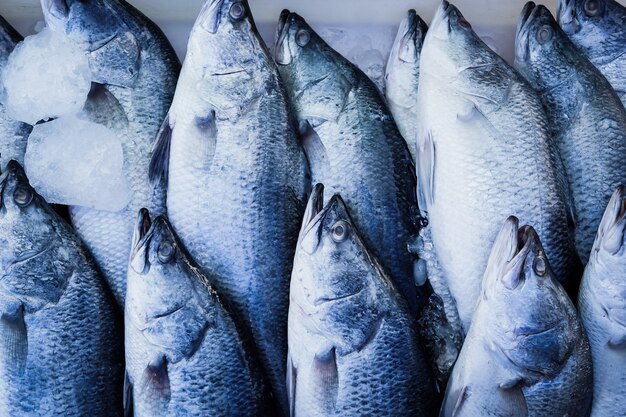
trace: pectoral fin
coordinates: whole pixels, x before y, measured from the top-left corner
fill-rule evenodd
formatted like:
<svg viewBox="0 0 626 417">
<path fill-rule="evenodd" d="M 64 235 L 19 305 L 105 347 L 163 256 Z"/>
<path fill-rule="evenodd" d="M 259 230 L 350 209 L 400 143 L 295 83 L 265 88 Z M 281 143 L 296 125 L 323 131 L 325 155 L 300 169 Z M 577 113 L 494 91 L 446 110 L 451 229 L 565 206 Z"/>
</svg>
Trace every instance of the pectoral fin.
<svg viewBox="0 0 626 417">
<path fill-rule="evenodd" d="M 288 354 L 287 363 L 287 372 L 286 381 L 288 397 L 289 404 L 290 416 L 295 417 L 296 386 L 297 382 L 297 370 L 293 363 L 292 359 L 290 354 Z"/>
<path fill-rule="evenodd" d="M 417 195 L 419 208 L 424 212 L 421 214 L 426 214 L 434 202 L 435 186 L 434 181 L 436 158 L 436 152 L 434 139 L 431 132 L 429 132 L 418 144 L 416 152 L 417 180 Z M 428 215 L 424 215 L 427 219 Z"/>
<path fill-rule="evenodd" d="M 28 343 L 26 323 L 25 322 L 23 305 L 20 304 L 15 311 L 2 314 L 0 321 L 0 337 L 4 357 L 7 358 L 7 363 L 21 374 L 25 370 L 28 351 Z"/>
<path fill-rule="evenodd" d="M 133 417 L 134 413 L 133 406 L 133 386 L 130 380 L 127 371 L 125 373 L 123 393 L 123 399 L 124 417 Z"/>
<path fill-rule="evenodd" d="M 153 147 L 151 160 L 149 167 L 149 178 L 154 187 L 162 179 L 167 183 L 168 174 L 172 132 L 173 126 L 170 119 L 170 115 L 168 114 L 162 124 Z"/>
<path fill-rule="evenodd" d="M 320 355 L 315 355 L 313 363 L 313 373 L 315 377 L 315 383 L 321 403 L 319 407 L 329 413 L 334 411 L 338 395 L 338 372 L 335 347 Z"/>
<path fill-rule="evenodd" d="M 162 404 L 162 408 L 166 407 L 171 398 L 171 392 L 166 357 L 159 357 L 147 365 L 142 376 L 139 389 L 143 396 L 149 401 Z"/>
</svg>

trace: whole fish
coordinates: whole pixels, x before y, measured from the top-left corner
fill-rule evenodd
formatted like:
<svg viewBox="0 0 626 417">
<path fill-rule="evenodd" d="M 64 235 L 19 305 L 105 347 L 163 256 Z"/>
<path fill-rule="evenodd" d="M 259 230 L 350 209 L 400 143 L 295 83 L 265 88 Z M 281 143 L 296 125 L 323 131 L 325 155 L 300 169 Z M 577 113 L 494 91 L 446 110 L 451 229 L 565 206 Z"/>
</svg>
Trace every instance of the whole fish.
<svg viewBox="0 0 626 417">
<path fill-rule="evenodd" d="M 400 25 L 386 65 L 385 80 L 385 92 L 388 105 L 397 125 L 398 129 L 406 141 L 413 157 L 415 157 L 416 136 L 418 132 L 417 121 L 417 100 L 419 79 L 420 56 L 423 43 L 427 30 L 427 25 L 414 10 L 409 10 Z"/>
<path fill-rule="evenodd" d="M 125 309 L 126 373 L 126 410 L 133 410 L 135 417 L 181 416 L 267 416 L 263 377 L 252 353 L 242 337 L 233 316 L 217 292 L 211 278 L 203 274 L 182 246 L 165 217 L 159 216 L 151 220 L 147 210 L 141 209 L 136 227 L 130 261 Z"/>
<path fill-rule="evenodd" d="M 235 311 L 251 329 L 265 371 L 269 376 L 274 394 L 286 414 L 287 406 L 285 378 L 288 297 L 290 276 L 300 220 L 304 209 L 307 190 L 306 159 L 297 139 L 295 127 L 276 67 L 257 30 L 247 2 L 236 0 L 208 0 L 192 28 L 187 53 L 172 106 L 156 147 L 152 167 L 153 179 L 163 175 L 168 179 L 167 198 L 168 216 L 177 234 L 201 268 L 215 279 L 216 289 L 232 304 Z"/>
<path fill-rule="evenodd" d="M 594 64 L 607 79 L 621 99 L 622 103 L 626 103 L 626 7 L 613 0 L 559 0 L 557 8 L 557 20 L 561 27 L 582 54 Z"/>
<path fill-rule="evenodd" d="M 367 247 L 340 196 L 334 195 L 324 208 L 323 187 L 317 186 L 312 193 L 304 219 L 295 258 L 290 291 L 288 382 L 291 416 L 420 416 L 429 415 L 433 392 L 427 367 L 418 344 L 412 316 L 405 301 L 381 265 Z"/>
<path fill-rule="evenodd" d="M 578 254 L 583 263 L 587 262 L 603 210 L 615 188 L 622 183 L 626 183 L 626 111 L 608 82 L 588 60 L 584 58 L 560 28 L 547 8 L 528 2 L 523 11 L 517 29 L 515 65 L 538 91 L 546 107 L 554 139 L 558 145 L 569 180 L 574 206 L 576 227 L 575 238 Z"/>
<path fill-rule="evenodd" d="M 33 128 L 27 124 L 19 122 L 9 117 L 0 94 L 0 166 L 4 166 L 11 160 L 15 160 L 20 163 L 23 163 L 28 137 Z M 0 15 L 0 83 L 1 85 L 2 72 L 7 62 L 9 56 L 17 44 L 23 40 L 22 36 Z M 0 84 L 0 92 L 4 89 Z"/>
<path fill-rule="evenodd" d="M 418 299 L 416 281 L 414 277 L 414 259 L 407 249 L 408 240 L 417 234 L 419 219 L 415 194 L 415 179 L 413 162 L 406 144 L 399 132 L 383 99 L 373 83 L 363 72 L 334 50 L 297 14 L 284 10 L 279 20 L 275 57 L 298 119 L 304 147 L 309 161 L 313 183 L 323 183 L 330 195 L 339 193 L 349 207 L 366 243 L 388 272 L 414 313 L 426 298 Z"/>
<path fill-rule="evenodd" d="M 481 294 L 469 332 L 451 376 L 441 411 L 440 417 L 487 416 L 515 417 L 588 416 L 592 392 L 592 366 L 589 345 L 573 305 L 565 291 L 557 281 L 535 230 L 529 226 L 519 227 L 518 218 L 509 217 L 495 240 L 483 280 Z"/>
<path fill-rule="evenodd" d="M 626 335 L 626 251 L 625 229 L 626 223 L 626 191 L 621 185 L 615 192 L 607 207 L 599 228 L 590 257 L 583 276 L 578 302 L 581 319 L 589 338 L 593 361 L 594 387 L 591 417 L 616 417 L 626 415 Z"/>
<path fill-rule="evenodd" d="M 93 254 L 113 291 L 119 305 L 123 308 L 126 285 L 127 264 L 136 213 L 144 206 L 156 215 L 165 211 L 165 192 L 163 187 L 152 188 L 148 175 L 152 145 L 172 100 L 180 64 L 171 45 L 157 26 L 124 0 L 41 0 L 46 23 L 54 30 L 65 34 L 88 53 L 94 84 L 85 107 L 92 120 L 113 129 L 121 140 L 124 156 L 124 169 L 132 194 L 131 202 L 120 212 L 110 212 L 81 207 L 70 207 L 72 223 Z"/>
<path fill-rule="evenodd" d="M 546 117 L 539 97 L 523 78 L 479 38 L 457 8 L 444 1 L 433 19 L 422 48 L 418 100 L 419 129 L 417 155 L 418 196 L 420 208 L 427 219 L 437 260 L 455 301 L 463 327 L 467 331 L 480 291 L 480 283 L 489 255 L 489 248 L 498 232 L 498 221 L 513 214 L 536 226 L 544 241 L 558 280 L 565 281 L 575 260 L 568 225 L 568 212 L 564 190 L 567 186 L 561 169 L 556 147 L 551 145 Z"/>
<path fill-rule="evenodd" d="M 121 416 L 122 406 L 123 346 L 122 323 L 114 299 L 86 249 L 70 227 L 31 187 L 21 166 L 16 161 L 10 161 L 0 179 L 2 214 L 0 218 L 0 329 L 0 415 L 15 417 L 41 416 L 96 417 Z"/>
</svg>

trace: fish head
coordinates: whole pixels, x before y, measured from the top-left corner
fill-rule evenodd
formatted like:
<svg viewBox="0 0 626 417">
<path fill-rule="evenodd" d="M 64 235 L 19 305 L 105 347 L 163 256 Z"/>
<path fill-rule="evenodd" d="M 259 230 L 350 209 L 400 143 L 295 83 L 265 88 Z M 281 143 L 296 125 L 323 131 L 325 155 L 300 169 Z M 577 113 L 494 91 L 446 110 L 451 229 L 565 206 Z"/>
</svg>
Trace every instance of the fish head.
<svg viewBox="0 0 626 417">
<path fill-rule="evenodd" d="M 291 287 L 291 311 L 303 318 L 301 322 L 309 331 L 339 351 L 345 353 L 359 349 L 366 344 L 380 319 L 385 307 L 384 302 L 377 301 L 376 274 L 381 274 L 380 266 L 369 254 L 355 226 L 341 197 L 335 194 L 323 208 L 323 188 L 319 185 L 314 189 L 308 204 L 295 258 Z"/>
<path fill-rule="evenodd" d="M 614 193 L 607 206 L 599 227 L 590 256 L 590 262 L 594 262 L 594 267 L 618 271 L 626 270 L 626 237 L 626 190 L 623 186 L 619 186 Z M 605 278 L 609 280 L 617 274 L 605 273 L 607 274 L 596 274 L 601 279 Z M 621 277 L 621 273 L 616 275 Z M 626 286 L 626 282 L 622 285 Z"/>
<path fill-rule="evenodd" d="M 0 286 L 0 292 L 5 292 L 20 300 L 28 311 L 35 311 L 47 305 L 58 302 L 66 287 L 68 279 L 74 271 L 74 265 L 71 257 L 76 255 L 63 240 L 59 225 L 60 220 L 49 205 L 45 201 L 31 186 L 23 169 L 18 162 L 10 160 L 0 178 L 0 188 L 2 197 L 0 211 Z"/>
<path fill-rule="evenodd" d="M 542 5 L 538 5 L 529 1 L 524 7 L 517 26 L 515 50 L 515 65 L 518 70 L 523 73 L 532 86 L 539 91 L 550 90 L 562 84 L 573 72 L 571 51 L 575 49 L 548 9 Z"/>
<path fill-rule="evenodd" d="M 125 306 L 126 314 L 133 325 L 138 328 L 150 343 L 165 350 L 171 362 L 177 362 L 183 358 L 188 357 L 194 352 L 213 318 L 209 305 L 210 299 L 199 289 L 201 276 L 189 263 L 186 254 L 165 216 L 158 216 L 152 222 L 147 209 L 141 209 L 135 228 L 129 265 L 127 296 Z M 205 287 L 205 294 L 209 294 Z"/>
<path fill-rule="evenodd" d="M 45 20 L 48 26 L 56 32 L 65 34 L 70 40 L 81 48 L 88 56 L 93 81 L 103 84 L 116 85 L 126 87 L 133 85 L 140 69 L 141 61 L 141 46 L 138 31 L 128 17 L 129 13 L 120 2 L 112 0 L 41 0 Z"/>
<path fill-rule="evenodd" d="M 557 8 L 557 19 L 562 29 L 591 60 L 598 65 L 610 62 L 622 54 L 626 45 L 622 42 L 615 40 L 622 39 L 626 36 L 626 8 L 613 0 L 559 0 Z"/>
<path fill-rule="evenodd" d="M 428 29 L 426 24 L 414 10 L 409 10 L 400 25 L 388 59 L 385 76 L 387 81 L 387 88 L 398 89 L 398 91 L 388 91 L 387 96 L 392 98 L 395 103 L 404 107 L 409 108 L 415 105 L 415 99 L 417 83 L 419 75 L 419 63 L 422 46 Z"/>
<path fill-rule="evenodd" d="M 300 122 L 308 121 L 311 126 L 316 127 L 326 121 L 336 119 L 344 107 L 348 94 L 352 87 L 352 80 L 355 75 L 353 66 L 343 57 L 329 46 L 311 27 L 301 16 L 288 10 L 283 10 L 280 16 L 277 32 L 274 56 L 284 83 L 285 83 Z"/>
<path fill-rule="evenodd" d="M 575 310 L 568 296 L 555 278 L 537 233 L 530 225 L 518 228 L 519 222 L 517 218 L 511 217 L 505 222 L 494 243 L 483 281 L 482 292 L 477 311 L 487 312 L 487 341 L 492 349 L 499 350 L 505 363 L 515 365 L 517 374 L 529 383 L 543 377 L 552 378 L 561 370 L 572 351 L 579 334 L 576 330 L 577 322 Z"/>
</svg>

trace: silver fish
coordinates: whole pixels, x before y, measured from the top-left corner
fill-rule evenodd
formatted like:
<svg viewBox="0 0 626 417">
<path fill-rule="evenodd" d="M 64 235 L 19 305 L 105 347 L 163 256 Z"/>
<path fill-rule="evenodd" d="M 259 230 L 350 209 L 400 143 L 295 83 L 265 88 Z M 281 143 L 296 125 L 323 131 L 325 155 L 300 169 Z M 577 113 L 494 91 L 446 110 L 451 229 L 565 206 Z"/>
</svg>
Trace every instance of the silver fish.
<svg viewBox="0 0 626 417">
<path fill-rule="evenodd" d="M 4 105 L 0 98 L 0 166 L 4 166 L 9 160 L 15 160 L 20 163 L 23 163 L 28 137 L 33 128 L 27 124 L 16 121 L 9 117 Z M 22 36 L 0 15 L 0 75 L 6 64 L 9 56 L 17 44 L 23 40 Z M 0 86 L 0 91 L 2 90 L 2 86 Z"/>
<path fill-rule="evenodd" d="M 561 281 L 565 281 L 574 265 L 575 257 L 569 232 L 567 203 L 564 191 L 567 187 L 556 147 L 551 144 L 547 119 L 538 95 L 522 77 L 480 39 L 456 7 L 444 1 L 431 24 L 422 48 L 418 99 L 419 129 L 417 156 L 418 197 L 420 209 L 428 220 L 436 256 L 455 302 L 465 331 L 467 331 L 480 291 L 480 283 L 489 255 L 490 246 L 498 232 L 498 222 L 513 214 L 535 225 L 545 244 L 557 277 Z"/>
<path fill-rule="evenodd" d="M 415 157 L 416 137 L 418 133 L 417 120 L 417 100 L 419 80 L 419 68 L 421 50 L 428 26 L 414 10 L 410 9 L 400 25 L 386 65 L 385 80 L 385 93 L 388 105 L 400 132 L 406 141 L 411 153 Z"/>
<path fill-rule="evenodd" d="M 615 188 L 622 183 L 626 183 L 626 111 L 608 82 L 590 62 L 582 56 L 560 28 L 547 8 L 528 2 L 522 13 L 517 30 L 515 65 L 538 91 L 546 107 L 554 139 L 558 145 L 569 180 L 575 214 L 575 237 L 578 254 L 583 263 L 587 262 L 603 210 Z"/>
<path fill-rule="evenodd" d="M 71 417 L 98 416 L 121 416 L 122 404 L 123 348 L 122 322 L 113 297 L 84 246 L 67 223 L 31 188 L 22 168 L 16 161 L 10 161 L 0 179 L 2 210 L 0 217 L 0 326 L 0 415 L 16 417 L 61 415 Z"/>
<path fill-rule="evenodd" d="M 364 243 L 341 197 L 335 194 L 323 208 L 323 188 L 319 184 L 312 193 L 304 219 L 295 258 L 290 291 L 288 382 L 291 416 L 318 417 L 343 416 L 427 416 L 433 400 L 433 389 L 428 369 L 418 344 L 412 316 L 404 299 L 380 264 Z"/>
<path fill-rule="evenodd" d="M 205 4 L 191 32 L 187 53 L 172 106 L 156 147 L 152 168 L 153 179 L 163 175 L 168 180 L 167 203 L 169 219 L 183 243 L 204 271 L 215 278 L 217 290 L 233 305 L 235 311 L 251 329 L 265 371 L 269 376 L 275 396 L 286 414 L 287 406 L 285 385 L 286 335 L 289 282 L 300 219 L 304 209 L 308 183 L 306 176 L 306 159 L 298 142 L 294 125 L 276 67 L 257 30 L 247 2 L 236 0 L 209 0 Z"/>
<path fill-rule="evenodd" d="M 125 312 L 126 366 L 126 411 L 133 409 L 135 417 L 184 416 L 255 416 L 268 415 L 263 376 L 250 349 L 249 341 L 243 337 L 234 317 L 217 292 L 211 278 L 203 274 L 179 242 L 166 218 L 161 215 L 151 220 L 147 210 L 141 209 L 136 227 L 130 261 Z"/>
<path fill-rule="evenodd" d="M 581 319 L 589 337 L 593 361 L 594 381 L 594 390 L 591 417 L 616 417 L 626 415 L 626 335 L 626 281 L 625 277 L 626 265 L 626 236 L 625 232 L 626 220 L 626 190 L 621 185 L 615 192 L 607 207 L 599 228 L 591 254 L 582 279 L 578 302 Z"/>
<path fill-rule="evenodd" d="M 113 291 L 119 305 L 123 307 L 125 294 L 128 253 L 130 248 L 135 216 L 140 208 L 145 207 L 155 214 L 165 212 L 165 193 L 163 187 L 152 188 L 148 176 L 151 151 L 156 136 L 170 106 L 180 65 L 172 47 L 159 28 L 124 0 L 41 0 L 46 22 L 53 30 L 63 33 L 88 53 L 94 83 L 85 108 L 92 120 L 113 129 L 121 140 L 124 156 L 124 168 L 132 193 L 132 198 L 127 207 L 116 213 L 80 207 L 70 207 L 72 223 L 93 254 Z"/>
<path fill-rule="evenodd" d="M 531 226 L 519 227 L 518 219 L 510 216 L 505 223 L 495 241 L 484 276 L 481 294 L 470 329 L 450 379 L 440 417 L 462 417 L 493 416 L 510 417 L 569 416 L 588 416 L 592 392 L 592 367 L 589 345 L 573 304 L 555 277 L 537 234 Z"/>
<path fill-rule="evenodd" d="M 556 13 L 557 20 L 561 27 L 582 54 L 594 64 L 607 79 L 621 99 L 622 103 L 626 103 L 626 7 L 613 0 L 559 0 Z"/>
</svg>

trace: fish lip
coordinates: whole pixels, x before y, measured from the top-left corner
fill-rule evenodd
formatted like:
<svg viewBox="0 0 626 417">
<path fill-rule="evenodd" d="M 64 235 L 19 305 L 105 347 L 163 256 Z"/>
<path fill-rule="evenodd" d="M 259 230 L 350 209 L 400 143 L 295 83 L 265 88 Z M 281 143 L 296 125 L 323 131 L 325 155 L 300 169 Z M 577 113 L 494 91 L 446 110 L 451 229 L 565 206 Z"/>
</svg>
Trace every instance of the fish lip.
<svg viewBox="0 0 626 417">
<path fill-rule="evenodd" d="M 391 60 L 399 60 L 406 63 L 416 63 L 418 56 L 418 52 L 419 47 L 418 42 L 423 44 L 423 39 L 427 29 L 426 23 L 421 18 L 414 9 L 409 9 L 405 17 L 400 24 L 390 55 Z"/>
<path fill-rule="evenodd" d="M 199 18 L 202 19 L 201 26 L 208 32 L 212 34 L 217 33 L 221 20 L 222 10 L 222 6 L 225 0 L 211 0 L 211 3 L 206 3 L 200 13 Z"/>
<path fill-rule="evenodd" d="M 279 17 L 276 40 L 274 51 L 274 58 L 277 64 L 282 66 L 290 64 L 292 60 L 292 55 L 289 47 L 288 38 L 292 22 L 293 13 L 287 9 L 283 9 Z"/>
<path fill-rule="evenodd" d="M 569 0 L 559 0 L 557 4 L 556 14 L 556 18 L 557 22 L 562 28 L 566 32 L 570 34 L 577 33 L 581 29 L 581 25 L 576 12 L 576 2 Z"/>
<path fill-rule="evenodd" d="M 42 6 L 44 13 L 45 17 L 50 16 L 58 20 L 64 20 L 68 18 L 69 12 L 69 8 L 65 0 L 41 0 Z"/>
<path fill-rule="evenodd" d="M 515 60 L 518 62 L 522 62 L 526 61 L 529 55 L 529 26 L 538 12 L 539 8 L 534 2 L 530 1 L 525 4 L 517 24 L 515 44 Z"/>
<path fill-rule="evenodd" d="M 447 1 L 443 0 L 436 12 L 431 22 L 429 32 L 433 33 L 433 34 L 439 31 L 439 26 L 445 23 L 448 27 L 446 29 L 449 33 L 449 16 L 451 8 L 451 4 Z"/>
<path fill-rule="evenodd" d="M 620 253 L 625 245 L 626 230 L 626 189 L 623 185 L 619 185 L 616 189 L 608 203 L 598 229 L 591 254 L 597 254 L 601 249 L 614 256 Z"/>
<path fill-rule="evenodd" d="M 298 246 L 303 239 L 310 231 L 318 221 L 316 220 L 324 209 L 324 188 L 323 184 L 319 183 L 313 187 L 304 215 L 300 235 L 298 241 Z"/>
</svg>

